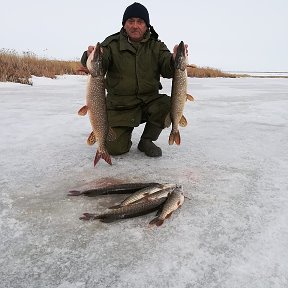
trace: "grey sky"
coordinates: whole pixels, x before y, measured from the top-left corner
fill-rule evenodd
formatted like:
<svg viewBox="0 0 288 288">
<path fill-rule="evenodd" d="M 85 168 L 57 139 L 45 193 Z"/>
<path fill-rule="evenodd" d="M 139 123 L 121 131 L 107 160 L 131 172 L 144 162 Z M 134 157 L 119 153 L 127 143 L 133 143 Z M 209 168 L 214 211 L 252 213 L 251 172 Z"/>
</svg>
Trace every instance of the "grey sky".
<svg viewBox="0 0 288 288">
<path fill-rule="evenodd" d="M 146 6 L 150 15 L 150 22 L 158 33 L 161 40 L 172 50 L 173 46 L 182 40 L 189 45 L 189 62 L 202 66 L 207 66 L 224 70 L 257 71 L 288 71 L 288 39 L 287 35 L 288 19 L 288 0 L 243 0 L 239 1 L 223 0 L 180 0 L 176 1 L 162 0 L 144 0 L 139 2 Z M 17 0 L 11 1 L 1 0 L 0 37 L 0 48 L 13 49 L 19 52 L 28 51 L 32 52 L 39 56 L 67 60 L 78 60 L 88 45 L 104 40 L 106 36 L 118 32 L 121 27 L 123 13 L 126 7 L 135 1 L 125 0 L 121 1 L 111 0 L 103 1 L 89 0 L 83 1 L 69 0 L 51 0 L 47 1 L 31 0 Z"/>
</svg>

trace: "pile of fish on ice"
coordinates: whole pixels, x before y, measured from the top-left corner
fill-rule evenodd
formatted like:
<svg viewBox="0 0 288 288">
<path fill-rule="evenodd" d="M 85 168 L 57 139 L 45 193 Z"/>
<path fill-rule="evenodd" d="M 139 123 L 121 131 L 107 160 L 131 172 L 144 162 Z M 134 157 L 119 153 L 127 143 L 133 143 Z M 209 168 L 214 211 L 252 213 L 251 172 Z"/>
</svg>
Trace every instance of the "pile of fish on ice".
<svg viewBox="0 0 288 288">
<path fill-rule="evenodd" d="M 103 222 L 107 223 L 122 219 L 135 217 L 147 214 L 152 212 L 158 210 L 156 217 L 148 224 L 152 225 L 161 226 L 165 220 L 170 217 L 173 212 L 182 206 L 185 197 L 182 191 L 182 186 L 180 185 L 167 183 L 163 184 L 157 183 L 129 183 L 125 184 L 117 184 L 99 188 L 95 188 L 81 191 L 77 190 L 73 190 L 68 193 L 68 196 L 77 196 L 82 195 L 90 197 L 93 197 L 101 195 L 114 194 L 120 194 L 133 193 L 119 204 L 108 208 L 102 213 L 97 214 L 93 213 L 85 213 L 79 218 L 82 220 L 93 220 L 98 219 Z"/>
</svg>

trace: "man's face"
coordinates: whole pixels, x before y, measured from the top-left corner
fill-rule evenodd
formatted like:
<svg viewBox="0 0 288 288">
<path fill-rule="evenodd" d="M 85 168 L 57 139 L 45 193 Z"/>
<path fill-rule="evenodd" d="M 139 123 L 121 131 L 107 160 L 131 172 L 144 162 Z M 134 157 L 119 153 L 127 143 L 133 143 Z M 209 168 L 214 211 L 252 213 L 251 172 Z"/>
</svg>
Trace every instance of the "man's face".
<svg viewBox="0 0 288 288">
<path fill-rule="evenodd" d="M 138 42 L 142 40 L 147 29 L 147 25 L 146 25 L 145 21 L 140 18 L 130 18 L 125 22 L 124 26 L 124 30 L 125 29 L 131 41 Z"/>
</svg>

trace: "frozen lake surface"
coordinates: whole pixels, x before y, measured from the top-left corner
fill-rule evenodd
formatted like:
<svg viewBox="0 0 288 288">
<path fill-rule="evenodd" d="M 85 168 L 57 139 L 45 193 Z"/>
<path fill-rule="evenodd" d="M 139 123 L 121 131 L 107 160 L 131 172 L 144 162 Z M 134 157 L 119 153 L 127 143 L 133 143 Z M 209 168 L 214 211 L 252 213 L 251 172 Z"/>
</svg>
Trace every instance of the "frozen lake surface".
<svg viewBox="0 0 288 288">
<path fill-rule="evenodd" d="M 181 130 L 182 142 L 180 146 L 168 146 L 169 128 L 164 131 L 156 143 L 164 150 L 161 159 L 149 159 L 136 149 L 143 126 L 136 128 L 133 135 L 133 146 L 128 154 L 112 158 L 112 167 L 101 160 L 94 169 L 93 162 L 96 147 L 88 147 L 85 142 L 91 130 L 88 117 L 79 117 L 76 112 L 85 102 L 86 76 L 61 76 L 55 80 L 33 77 L 33 86 L 8 83 L 0 83 L 0 148 L 0 185 L 0 224 L 1 228 L 0 255 L 0 288 L 7 288 L 63 288 L 106 287 L 249 288 L 288 288 L 288 144 L 288 79 L 256 79 L 250 78 L 228 79 L 189 79 L 189 93 L 195 97 L 195 101 L 187 103 L 184 111 L 189 125 Z M 192 200 L 186 199 L 181 209 L 175 212 L 160 228 L 147 226 L 154 214 L 107 224 L 97 221 L 83 222 L 78 219 L 83 212 L 101 212 L 110 204 L 119 202 L 124 196 L 100 196 L 96 198 L 68 197 L 67 192 L 73 188 L 94 183 L 145 182 L 151 181 L 183 184 L 184 193 Z M 164 93 L 170 94 L 171 81 L 163 80 Z"/>
</svg>

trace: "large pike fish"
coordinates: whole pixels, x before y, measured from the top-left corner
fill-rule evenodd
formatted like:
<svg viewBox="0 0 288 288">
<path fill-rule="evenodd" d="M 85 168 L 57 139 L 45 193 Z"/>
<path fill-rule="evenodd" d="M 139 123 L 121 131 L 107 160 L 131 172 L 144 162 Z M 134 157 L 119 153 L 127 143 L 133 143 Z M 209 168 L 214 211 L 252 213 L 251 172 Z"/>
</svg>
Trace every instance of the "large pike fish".
<svg viewBox="0 0 288 288">
<path fill-rule="evenodd" d="M 167 117 L 165 121 L 165 127 L 169 127 L 172 121 L 172 129 L 169 138 L 169 145 L 175 143 L 180 146 L 181 141 L 179 129 L 179 125 L 183 127 L 187 126 L 187 119 L 183 116 L 183 112 L 186 100 L 193 100 L 193 97 L 187 93 L 187 71 L 188 57 L 186 49 L 183 41 L 181 41 L 177 48 L 175 60 L 175 70 L 172 82 L 171 103 L 171 108 L 170 113 Z"/>
<path fill-rule="evenodd" d="M 82 220 L 93 220 L 98 219 L 103 222 L 112 222 L 116 220 L 128 218 L 135 217 L 147 214 L 152 212 L 156 210 L 166 201 L 166 197 L 161 197 L 163 198 L 159 198 L 148 201 L 145 201 L 137 203 L 132 203 L 132 204 L 115 209 L 108 209 L 102 213 L 101 214 L 87 213 L 83 213 L 82 217 L 79 218 Z"/>
<path fill-rule="evenodd" d="M 179 187 L 177 188 L 169 194 L 168 198 L 163 206 L 163 208 L 159 216 L 153 219 L 149 224 L 152 225 L 161 226 L 165 220 L 166 219 L 170 217 L 175 210 L 181 207 L 184 201 L 184 196 L 182 190 L 181 192 L 181 187 Z"/>
<path fill-rule="evenodd" d="M 93 145 L 97 140 L 98 144 L 98 148 L 95 156 L 94 163 L 94 167 L 102 157 L 108 164 L 112 164 L 111 158 L 106 148 L 106 141 L 115 140 L 115 135 L 111 129 L 109 128 L 106 107 L 105 85 L 104 82 L 104 73 L 102 65 L 103 51 L 99 43 L 98 42 L 93 51 L 89 56 L 87 62 L 87 67 L 90 74 L 88 77 L 87 88 L 86 101 L 86 105 L 81 108 L 78 112 L 79 115 L 84 116 L 88 113 L 90 120 L 91 125 L 93 130 L 87 140 L 87 145 Z"/>
</svg>

